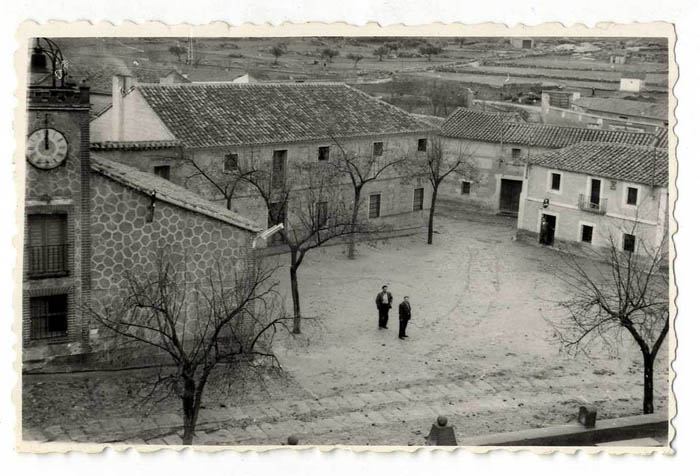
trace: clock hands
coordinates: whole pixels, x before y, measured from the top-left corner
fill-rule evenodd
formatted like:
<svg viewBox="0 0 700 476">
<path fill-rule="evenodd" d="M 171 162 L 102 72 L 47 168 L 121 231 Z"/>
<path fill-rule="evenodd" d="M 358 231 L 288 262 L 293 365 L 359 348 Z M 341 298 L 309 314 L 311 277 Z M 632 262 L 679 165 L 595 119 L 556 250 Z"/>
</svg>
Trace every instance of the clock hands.
<svg viewBox="0 0 700 476">
<path fill-rule="evenodd" d="M 48 125 L 48 114 L 45 114 L 44 123 L 44 149 L 47 150 L 49 149 L 49 141 L 48 134 L 49 136 Z"/>
</svg>

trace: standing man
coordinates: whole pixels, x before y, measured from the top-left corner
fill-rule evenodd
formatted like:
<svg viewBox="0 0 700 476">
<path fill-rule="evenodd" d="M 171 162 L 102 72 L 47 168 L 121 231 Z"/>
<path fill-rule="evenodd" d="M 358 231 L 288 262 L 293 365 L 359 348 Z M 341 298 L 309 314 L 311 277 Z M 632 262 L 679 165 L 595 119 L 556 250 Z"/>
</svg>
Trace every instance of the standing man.
<svg viewBox="0 0 700 476">
<path fill-rule="evenodd" d="M 411 318 L 411 308 L 408 296 L 404 296 L 404 300 L 399 306 L 399 338 L 402 339 L 408 337 L 405 332 L 408 322 Z"/>
<path fill-rule="evenodd" d="M 388 292 L 388 286 L 383 284 L 382 290 L 376 297 L 375 302 L 378 310 L 379 316 L 379 329 L 387 329 L 388 317 L 389 309 L 391 309 L 392 305 L 393 298 L 390 292 Z"/>
</svg>

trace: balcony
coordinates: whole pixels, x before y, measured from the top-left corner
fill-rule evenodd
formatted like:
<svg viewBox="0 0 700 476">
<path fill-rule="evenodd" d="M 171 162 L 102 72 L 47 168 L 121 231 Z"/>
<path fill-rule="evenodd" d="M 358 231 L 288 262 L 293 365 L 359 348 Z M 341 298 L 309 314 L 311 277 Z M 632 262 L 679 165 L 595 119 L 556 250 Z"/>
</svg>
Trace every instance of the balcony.
<svg viewBox="0 0 700 476">
<path fill-rule="evenodd" d="M 60 244 L 57 245 L 28 246 L 28 264 L 27 262 L 28 276 L 31 278 L 38 278 L 55 277 L 68 275 L 68 244 Z"/>
<path fill-rule="evenodd" d="M 579 200 L 578 205 L 579 209 L 588 212 L 596 214 L 604 215 L 607 210 L 607 199 L 602 198 L 598 198 L 597 201 L 592 201 L 590 196 L 579 194 Z"/>
</svg>

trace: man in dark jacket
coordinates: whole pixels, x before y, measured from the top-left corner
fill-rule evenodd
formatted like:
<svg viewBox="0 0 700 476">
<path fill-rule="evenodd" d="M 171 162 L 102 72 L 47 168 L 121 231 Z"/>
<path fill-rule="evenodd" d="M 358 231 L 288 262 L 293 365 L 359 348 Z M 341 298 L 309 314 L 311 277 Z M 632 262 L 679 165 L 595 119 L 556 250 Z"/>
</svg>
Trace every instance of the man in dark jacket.
<svg viewBox="0 0 700 476">
<path fill-rule="evenodd" d="M 403 302 L 399 306 L 399 338 L 403 339 L 409 336 L 406 335 L 406 329 L 408 322 L 411 318 L 411 307 L 409 301 L 409 297 L 405 295 Z"/>
<path fill-rule="evenodd" d="M 379 316 L 379 325 L 378 323 L 380 329 L 387 329 L 388 317 L 389 309 L 391 309 L 392 305 L 393 298 L 390 292 L 388 292 L 388 286 L 384 285 L 381 292 L 376 296 L 375 302 L 378 310 Z"/>
</svg>

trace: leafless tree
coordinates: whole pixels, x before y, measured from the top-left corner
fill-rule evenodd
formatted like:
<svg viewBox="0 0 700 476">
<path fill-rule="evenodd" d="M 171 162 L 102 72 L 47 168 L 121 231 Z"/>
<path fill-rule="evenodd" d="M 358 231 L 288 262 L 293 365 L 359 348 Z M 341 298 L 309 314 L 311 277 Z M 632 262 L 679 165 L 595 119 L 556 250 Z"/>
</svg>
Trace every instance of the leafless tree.
<svg viewBox="0 0 700 476">
<path fill-rule="evenodd" d="M 298 279 L 298 271 L 307 253 L 335 239 L 361 232 L 357 227 L 353 229 L 350 210 L 346 206 L 338 173 L 327 164 L 319 163 L 294 164 L 291 175 L 284 171 L 282 175 L 263 164 L 259 164 L 255 171 L 247 178 L 264 201 L 268 211 L 268 221 L 270 225 L 285 223 L 285 229 L 280 231 L 281 241 L 290 249 L 290 277 L 294 316 L 293 334 L 300 334 L 302 315 Z"/>
<path fill-rule="evenodd" d="M 113 348 L 134 344 L 140 344 L 155 351 L 154 360 L 169 362 L 174 370 L 170 375 L 159 376 L 153 387 L 165 388 L 168 394 L 175 394 L 181 399 L 183 415 L 183 444 L 192 445 L 203 395 L 210 375 L 218 364 L 228 364 L 228 375 L 235 375 L 242 362 L 269 358 L 276 367 L 280 366 L 269 348 L 277 330 L 284 328 L 290 319 L 285 316 L 277 291 L 277 283 L 272 280 L 274 270 L 263 267 L 255 257 L 240 260 L 236 263 L 220 263 L 198 282 L 188 270 L 187 254 L 167 249 L 161 249 L 151 272 L 140 269 L 127 272 L 125 290 L 109 302 L 87 308 L 88 314 L 108 331 Z"/>
<path fill-rule="evenodd" d="M 355 255 L 356 234 L 354 232 L 358 227 L 359 213 L 362 197 L 362 191 L 365 185 L 376 180 L 381 176 L 392 170 L 396 170 L 407 160 L 402 155 L 398 155 L 391 159 L 387 160 L 385 155 L 375 155 L 373 151 L 363 152 L 342 143 L 333 131 L 328 132 L 339 153 L 328 163 L 335 168 L 340 175 L 350 179 L 353 191 L 353 197 L 351 219 L 351 227 L 353 232 L 349 235 L 347 254 L 349 259 L 354 259 Z M 369 229 L 363 229 L 364 234 L 368 233 Z"/>
<path fill-rule="evenodd" d="M 185 178 L 187 182 L 194 179 L 201 179 L 213 189 L 215 194 L 225 200 L 227 209 L 232 210 L 233 202 L 234 198 L 248 185 L 247 178 L 254 172 L 238 161 L 245 158 L 235 155 L 235 162 L 227 167 L 226 161 L 231 159 L 224 157 L 224 164 L 218 163 L 204 163 L 204 161 L 197 160 L 192 156 L 187 157 L 186 162 L 192 167 L 192 173 Z M 247 160 L 253 161 L 253 150 Z"/>
<path fill-rule="evenodd" d="M 168 50 L 172 55 L 176 56 L 178 62 L 182 61 L 180 60 L 182 55 L 187 53 L 187 49 L 185 47 L 178 45 L 172 45 L 174 46 L 170 46 Z"/>
<path fill-rule="evenodd" d="M 642 353 L 644 368 L 644 382 L 643 413 L 648 414 L 654 412 L 653 393 L 654 361 L 669 330 L 669 283 L 667 255 L 668 249 L 665 239 L 659 247 L 648 247 L 639 239 L 634 252 L 622 250 L 611 233 L 604 250 L 582 259 L 569 249 L 562 255 L 563 265 L 557 273 L 567 287 L 568 297 L 558 304 L 566 311 L 562 320 L 550 321 L 555 330 L 555 335 L 565 350 L 575 354 L 588 352 L 597 343 L 601 343 L 610 352 L 616 353 L 623 344 L 623 335 L 630 335 Z"/>
<path fill-rule="evenodd" d="M 475 171 L 471 159 L 473 154 L 471 150 L 461 145 L 454 151 L 448 151 L 442 138 L 438 136 L 432 136 L 427 139 L 426 152 L 410 159 L 406 163 L 408 177 L 426 180 L 431 184 L 431 201 L 429 213 L 427 244 L 433 244 L 434 218 L 439 188 L 445 178 L 452 175 L 470 179 Z"/>
</svg>

